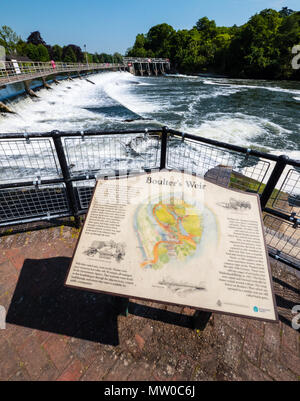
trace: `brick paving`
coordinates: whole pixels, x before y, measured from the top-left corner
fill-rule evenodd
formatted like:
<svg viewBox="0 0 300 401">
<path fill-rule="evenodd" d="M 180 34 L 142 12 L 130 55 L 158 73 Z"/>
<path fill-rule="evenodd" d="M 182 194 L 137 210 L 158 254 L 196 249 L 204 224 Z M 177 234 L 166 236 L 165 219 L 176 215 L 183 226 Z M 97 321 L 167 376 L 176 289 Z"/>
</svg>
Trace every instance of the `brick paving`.
<svg viewBox="0 0 300 401">
<path fill-rule="evenodd" d="M 128 317 L 119 315 L 115 297 L 66 288 L 63 284 L 78 235 L 78 230 L 65 226 L 7 236 L 0 239 L 0 304 L 7 309 L 7 324 L 5 330 L 0 330 L 0 381 L 10 381 L 47 380 L 52 381 L 149 380 L 196 381 L 207 380 L 270 381 L 277 380 L 300 381 L 300 335 L 291 327 L 292 307 L 300 303 L 300 279 L 277 264 L 271 264 L 280 322 L 275 324 L 221 315 L 213 314 L 204 331 L 192 330 L 192 309 L 131 300 Z"/>
</svg>

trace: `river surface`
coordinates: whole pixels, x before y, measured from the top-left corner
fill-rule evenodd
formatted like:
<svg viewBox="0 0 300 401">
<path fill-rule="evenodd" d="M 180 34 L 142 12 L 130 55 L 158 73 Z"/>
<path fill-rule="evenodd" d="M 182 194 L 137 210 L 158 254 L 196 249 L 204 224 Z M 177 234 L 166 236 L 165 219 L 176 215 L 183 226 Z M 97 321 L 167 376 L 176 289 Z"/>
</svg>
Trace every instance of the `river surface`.
<svg viewBox="0 0 300 401">
<path fill-rule="evenodd" d="M 96 84 L 94 85 L 86 80 L 61 81 L 59 85 L 52 84 L 52 90 L 41 89 L 38 93 L 39 99 L 25 97 L 10 101 L 10 107 L 18 114 L 14 115 L 0 116 L 0 133 L 11 132 L 41 132 L 57 129 L 63 131 L 133 129 L 166 126 L 182 131 L 246 147 L 258 149 L 276 154 L 286 154 L 293 158 L 300 159 L 300 83 L 296 82 L 242 80 L 223 78 L 175 76 L 153 77 L 136 77 L 124 72 L 107 72 L 87 77 Z"/>
</svg>

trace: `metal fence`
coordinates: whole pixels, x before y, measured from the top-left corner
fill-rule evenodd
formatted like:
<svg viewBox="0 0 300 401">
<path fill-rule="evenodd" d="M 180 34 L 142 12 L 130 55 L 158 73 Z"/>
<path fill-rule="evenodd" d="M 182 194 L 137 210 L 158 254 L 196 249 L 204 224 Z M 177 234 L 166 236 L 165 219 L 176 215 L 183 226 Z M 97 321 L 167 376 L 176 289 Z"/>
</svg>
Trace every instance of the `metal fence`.
<svg viewBox="0 0 300 401">
<path fill-rule="evenodd" d="M 260 194 L 266 237 L 270 256 L 296 269 L 300 269 L 300 237 L 299 233 L 300 195 L 300 162 L 281 156 L 276 156 L 164 128 L 156 130 L 109 132 L 60 132 L 24 134 L 2 134 L 0 140 L 0 228 L 43 220 L 48 221 L 60 217 L 75 217 L 76 225 L 80 223 L 79 216 L 86 213 L 93 191 L 97 176 L 165 169 L 174 169 L 193 173 L 209 181 L 231 188 Z"/>
<path fill-rule="evenodd" d="M 72 63 L 56 62 L 54 65 L 50 62 L 34 62 L 14 61 L 10 61 L 0 62 L 0 86 L 9 83 L 27 80 L 50 75 L 54 75 L 73 72 L 78 72 L 94 70 L 106 70 L 125 67 L 123 63 Z"/>
</svg>

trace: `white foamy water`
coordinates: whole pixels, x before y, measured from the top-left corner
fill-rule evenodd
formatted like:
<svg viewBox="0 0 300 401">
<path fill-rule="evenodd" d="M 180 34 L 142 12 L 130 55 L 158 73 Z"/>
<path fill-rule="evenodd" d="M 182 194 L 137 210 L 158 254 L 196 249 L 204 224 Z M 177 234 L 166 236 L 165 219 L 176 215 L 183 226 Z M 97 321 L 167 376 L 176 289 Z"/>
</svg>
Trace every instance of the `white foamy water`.
<svg viewBox="0 0 300 401">
<path fill-rule="evenodd" d="M 199 77 L 198 76 L 194 76 L 181 74 L 165 74 L 166 77 L 177 78 L 195 79 L 199 79 Z"/>
<path fill-rule="evenodd" d="M 39 99 L 33 99 L 29 97 L 11 103 L 10 106 L 17 115 L 10 115 L 0 119 L 0 132 L 47 132 L 53 130 L 69 131 L 94 129 L 100 129 L 104 125 L 106 126 L 115 121 L 122 121 L 122 117 L 118 116 L 118 112 L 114 117 L 113 112 L 107 119 L 106 109 L 118 105 L 122 100 L 122 95 L 126 90 L 126 86 L 136 82 L 134 77 L 126 73 L 111 72 L 90 76 L 87 78 L 96 84 L 92 84 L 85 79 L 75 79 L 71 81 L 63 80 L 58 85 L 52 84 L 52 90 L 42 89 L 37 92 Z M 144 108 L 148 110 L 150 105 L 145 104 Z M 134 108 L 134 98 L 131 103 L 133 104 L 132 110 Z M 142 112 L 143 107 L 140 107 Z"/>
<path fill-rule="evenodd" d="M 207 120 L 198 126 L 188 127 L 183 124 L 182 131 L 188 131 L 193 134 L 233 144 L 241 146 L 245 146 L 251 144 L 255 144 L 255 138 L 259 138 L 263 135 L 269 135 L 267 128 L 277 135 L 277 137 L 284 136 L 291 131 L 284 128 L 279 125 L 262 118 L 254 116 L 250 116 L 240 113 L 232 113 L 228 114 L 220 113 L 206 115 Z M 269 149 L 272 149 L 272 146 L 264 146 Z"/>
<path fill-rule="evenodd" d="M 203 83 L 206 85 L 222 86 L 226 87 L 237 88 L 254 89 L 252 90 L 261 89 L 266 90 L 274 92 L 279 92 L 291 94 L 296 94 L 296 95 L 300 94 L 300 90 L 288 89 L 278 87 L 274 87 L 267 84 L 265 85 L 261 85 L 249 84 L 247 85 L 238 83 L 238 79 L 234 82 L 229 81 L 231 80 L 221 79 L 216 79 L 214 80 L 203 80 Z"/>
<path fill-rule="evenodd" d="M 133 76 L 128 73 L 119 73 L 119 75 L 115 75 L 114 78 L 105 83 L 103 88 L 107 95 L 130 110 L 139 115 L 143 115 L 145 113 L 152 113 L 160 110 L 160 105 L 135 96 L 131 89 L 136 85 L 147 86 L 152 86 L 144 82 L 140 82 L 138 78 Z"/>
<path fill-rule="evenodd" d="M 243 146 L 256 148 L 274 153 L 276 152 L 299 156 L 300 145 L 299 136 L 299 111 L 297 107 L 300 91 L 299 84 L 285 83 L 281 88 L 277 82 L 195 77 L 180 75 L 161 77 L 136 77 L 124 72 L 108 72 L 87 77 L 96 84 L 94 85 L 85 80 L 61 81 L 59 85 L 52 84 L 52 90 L 41 89 L 38 93 L 39 99 L 24 98 L 19 101 L 14 101 L 10 105 L 17 114 L 0 117 L 0 132 L 42 132 L 56 130 L 66 131 L 146 128 L 166 125 L 171 128 L 197 135 Z"/>
</svg>

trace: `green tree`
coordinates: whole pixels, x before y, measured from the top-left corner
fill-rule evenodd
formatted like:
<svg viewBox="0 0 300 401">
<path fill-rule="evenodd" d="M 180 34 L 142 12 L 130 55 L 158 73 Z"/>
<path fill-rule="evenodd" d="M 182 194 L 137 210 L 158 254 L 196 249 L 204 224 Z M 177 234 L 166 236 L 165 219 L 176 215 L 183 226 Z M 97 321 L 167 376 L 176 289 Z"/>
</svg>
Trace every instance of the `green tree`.
<svg viewBox="0 0 300 401">
<path fill-rule="evenodd" d="M 133 47 L 127 54 L 128 57 L 133 57 L 146 58 L 147 56 L 147 50 L 143 48 L 137 48 Z"/>
<path fill-rule="evenodd" d="M 63 61 L 67 63 L 74 63 L 78 60 L 76 60 L 76 56 L 72 48 L 71 47 L 67 47 L 65 50 L 65 55 L 64 53 Z"/>
<path fill-rule="evenodd" d="M 52 48 L 52 54 L 53 60 L 58 61 L 58 62 L 63 60 L 63 51 L 62 47 L 56 44 Z"/>
<path fill-rule="evenodd" d="M 295 70 L 291 69 L 292 49 L 294 45 L 300 44 L 300 12 L 295 12 L 284 18 L 276 36 L 276 43 L 279 53 L 278 61 L 275 78 L 282 78 L 287 79 L 291 78 L 296 79 L 300 79 L 300 70 Z"/>
<path fill-rule="evenodd" d="M 92 62 L 95 63 L 99 63 L 99 61 L 98 54 L 96 53 L 92 55 Z"/>
<path fill-rule="evenodd" d="M 282 23 L 282 18 L 278 12 L 272 9 L 266 9 L 257 14 L 255 14 L 241 29 L 233 40 L 229 49 L 229 53 L 232 57 L 231 62 L 232 71 L 237 74 L 242 76 L 244 75 L 251 78 L 262 78 L 264 77 L 271 78 L 278 62 L 279 52 L 276 41 L 277 34 Z"/>
<path fill-rule="evenodd" d="M 50 60 L 50 56 L 49 55 L 48 50 L 44 45 L 40 44 L 37 47 L 38 54 L 39 60 L 37 61 L 46 62 Z"/>
<path fill-rule="evenodd" d="M 104 53 L 102 53 L 98 56 L 100 63 L 112 63 L 112 56 L 108 54 Z"/>
<path fill-rule="evenodd" d="M 113 56 L 114 62 L 117 63 L 123 63 L 123 57 L 120 53 L 116 52 L 113 54 Z"/>
<path fill-rule="evenodd" d="M 0 29 L 0 45 L 3 46 L 8 54 L 15 52 L 17 45 L 17 44 L 21 39 L 9 26 L 3 25 Z"/>
<path fill-rule="evenodd" d="M 139 48 L 143 48 L 145 47 L 146 39 L 145 35 L 143 34 L 139 34 L 136 36 L 135 45 L 134 43 L 134 48 L 138 49 Z"/>
<path fill-rule="evenodd" d="M 210 20 L 206 17 L 202 17 L 204 18 L 199 19 L 196 24 L 196 28 L 201 35 L 204 40 L 211 39 L 216 36 L 217 32 L 217 29 L 216 24 L 214 20 Z"/>
<path fill-rule="evenodd" d="M 86 57 L 88 62 L 89 63 L 93 63 L 93 54 L 87 53 Z M 86 59 L 85 60 L 86 62 Z"/>
<path fill-rule="evenodd" d="M 281 11 L 266 9 L 252 16 L 247 23 L 239 27 L 235 25 L 231 27 L 217 26 L 214 20 L 210 20 L 206 17 L 200 18 L 192 30 L 185 29 L 176 31 L 169 25 L 165 23 L 152 27 L 146 35 L 140 33 L 136 37 L 133 47 L 127 50 L 126 55 L 133 57 L 166 57 L 171 59 L 172 66 L 179 72 L 189 72 L 212 71 L 227 73 L 235 77 L 262 78 L 271 79 L 299 79 L 300 71 L 291 69 L 292 49 L 294 45 L 300 44 L 300 13 L 283 7 Z"/>
<path fill-rule="evenodd" d="M 133 47 L 127 50 L 127 51 L 126 55 L 129 57 L 139 57 L 146 58 L 147 56 L 147 51 L 145 48 L 146 40 L 147 42 L 145 35 L 143 34 L 138 34 L 136 37 L 136 39 Z"/>
<path fill-rule="evenodd" d="M 26 42 L 25 42 L 21 39 L 20 39 L 17 44 L 16 47 L 16 51 L 19 56 L 27 56 L 27 46 L 28 46 Z"/>
<path fill-rule="evenodd" d="M 170 41 L 175 31 L 172 26 L 165 23 L 154 26 L 150 29 L 146 37 L 146 41 L 144 46 L 145 50 L 152 50 L 152 51 L 156 57 L 170 57 L 171 53 L 171 45 Z"/>
<path fill-rule="evenodd" d="M 292 10 L 287 7 L 283 7 L 279 12 L 279 14 L 283 17 L 287 17 L 293 14 L 295 11 Z"/>
<path fill-rule="evenodd" d="M 39 58 L 39 52 L 37 46 L 36 46 L 31 43 L 28 43 L 26 49 L 26 53 L 27 57 L 31 59 L 33 61 L 40 61 Z"/>
</svg>

